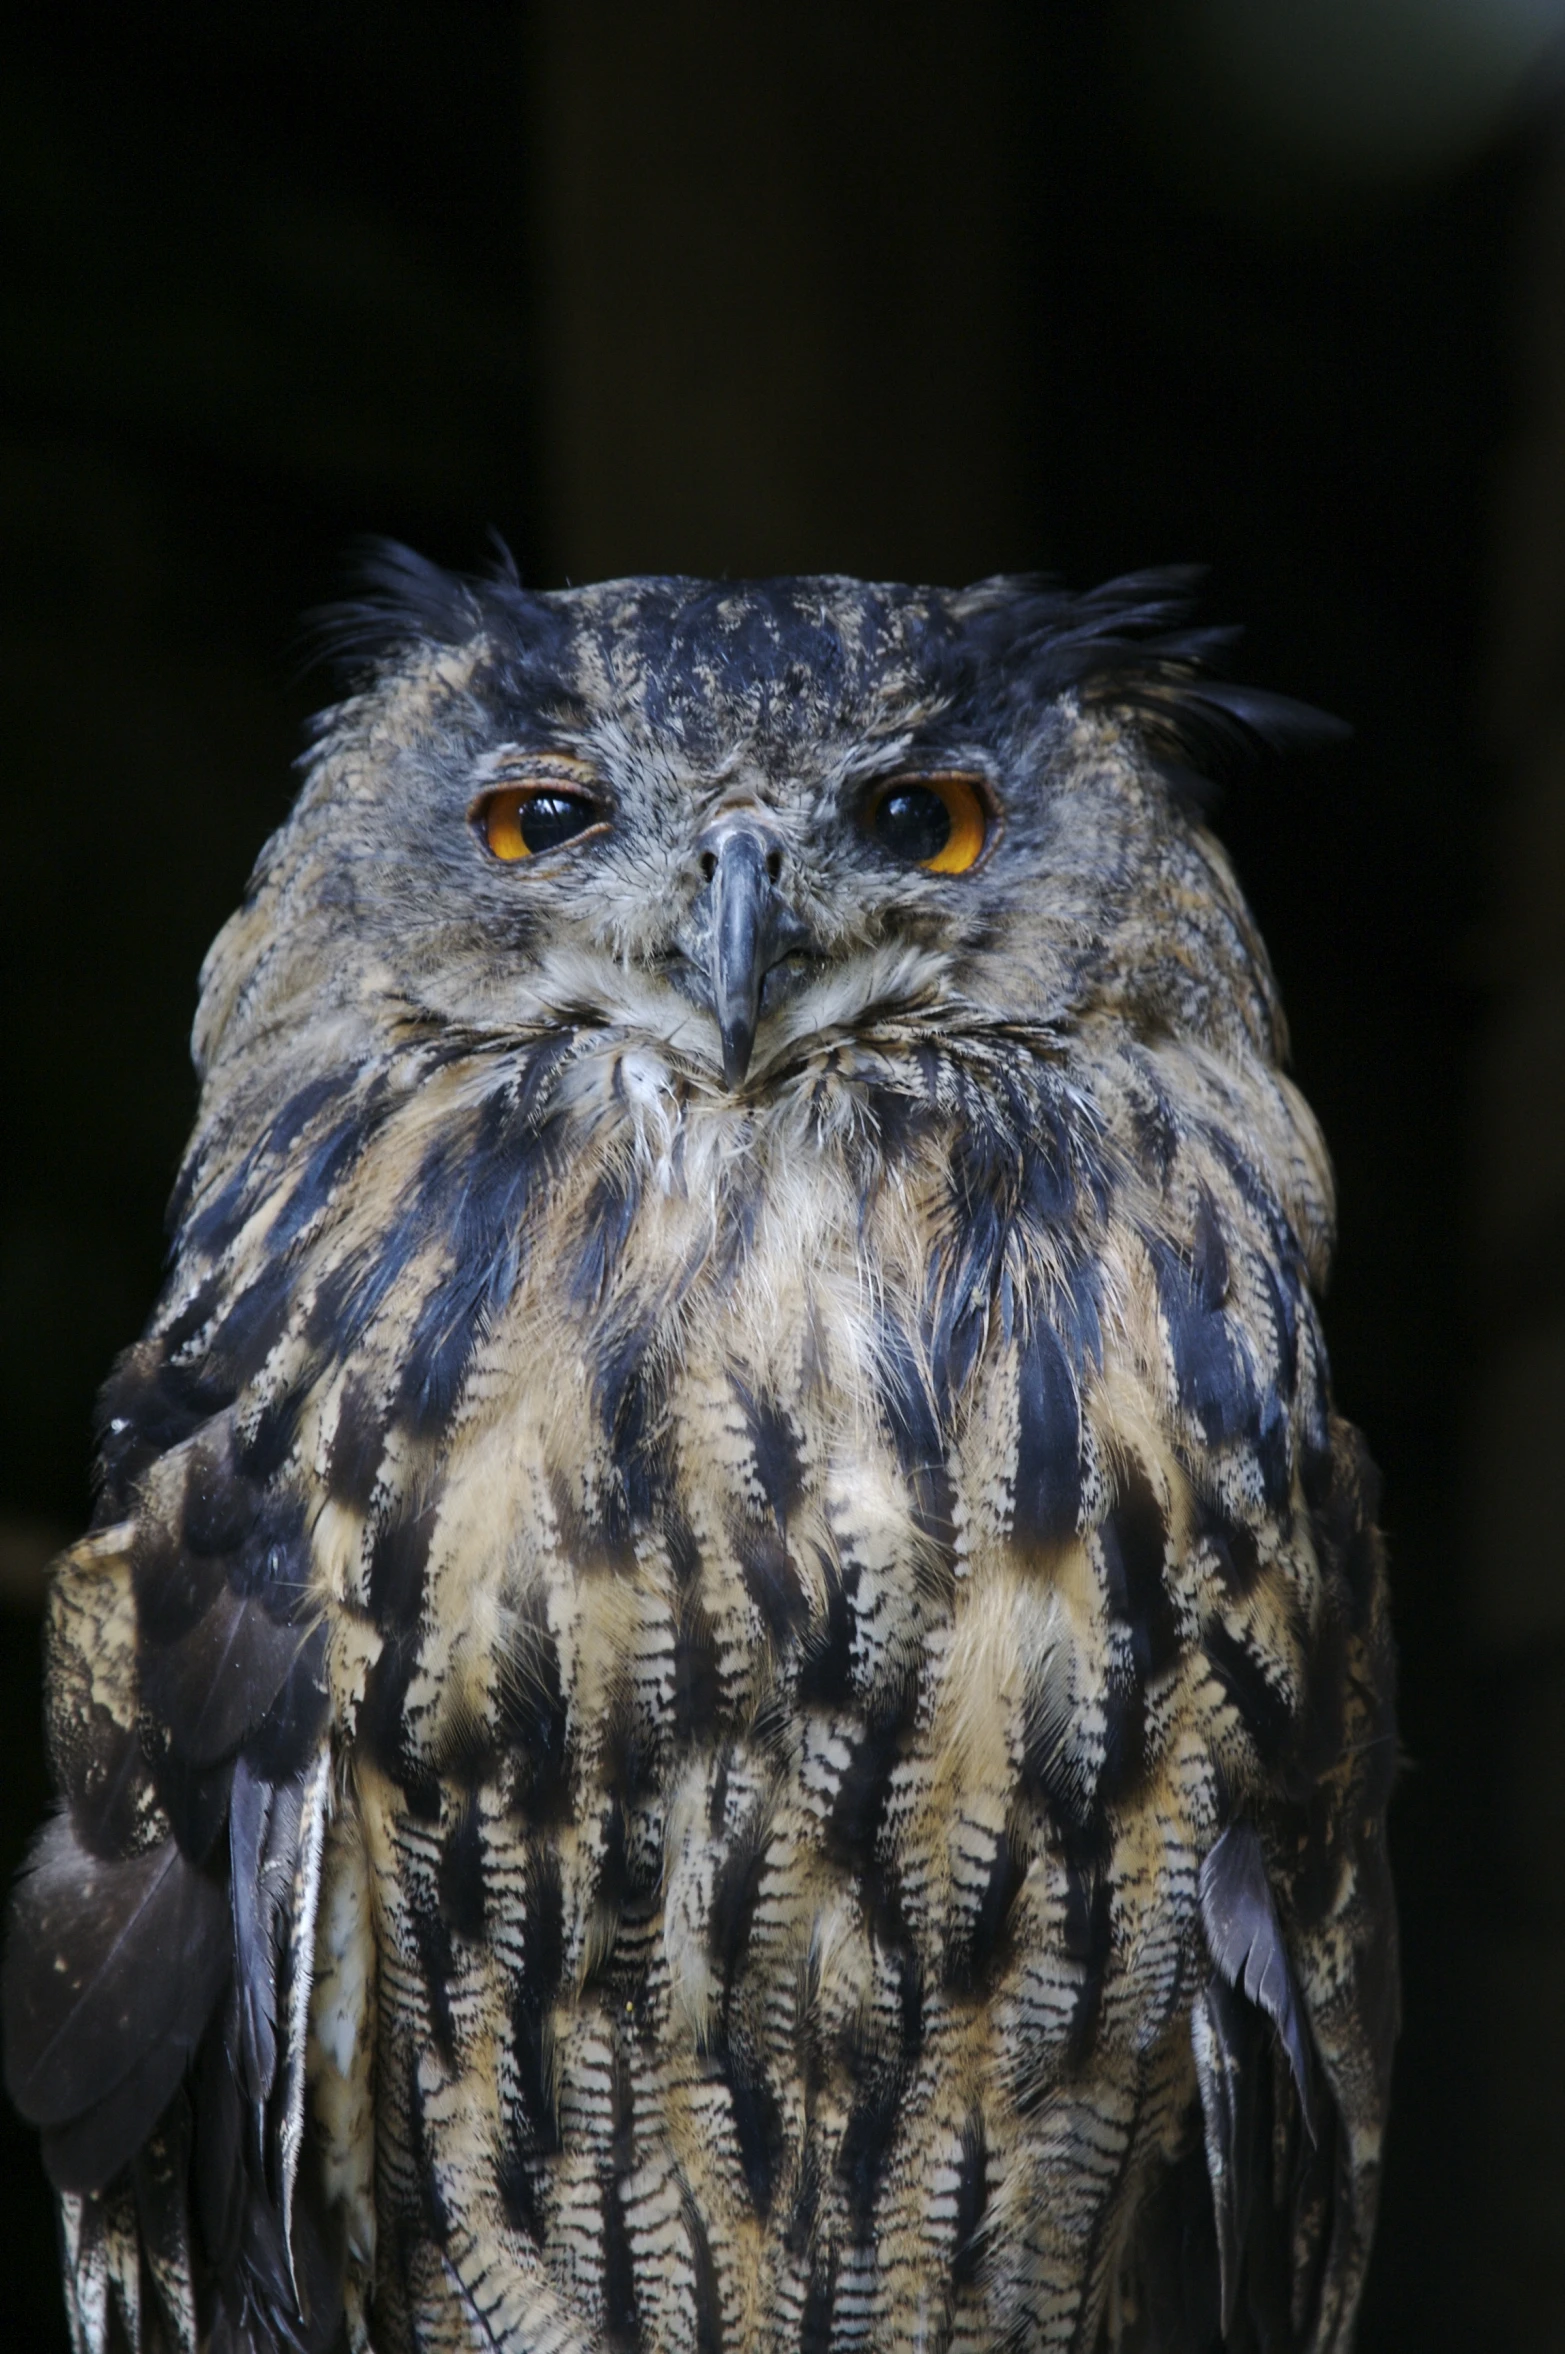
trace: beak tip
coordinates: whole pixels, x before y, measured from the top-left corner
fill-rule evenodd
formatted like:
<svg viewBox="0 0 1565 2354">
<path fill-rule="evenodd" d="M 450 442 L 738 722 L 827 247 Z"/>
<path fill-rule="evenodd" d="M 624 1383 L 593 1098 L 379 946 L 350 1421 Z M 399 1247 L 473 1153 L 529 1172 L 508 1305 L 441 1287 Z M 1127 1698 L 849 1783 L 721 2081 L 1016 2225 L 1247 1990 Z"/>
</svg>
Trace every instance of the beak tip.
<svg viewBox="0 0 1565 2354">
<path fill-rule="evenodd" d="M 736 1090 L 742 1083 L 747 1073 L 753 1048 L 754 1032 L 751 1026 L 723 1030 L 721 1034 L 723 1075 L 725 1084 L 730 1091 Z"/>
</svg>

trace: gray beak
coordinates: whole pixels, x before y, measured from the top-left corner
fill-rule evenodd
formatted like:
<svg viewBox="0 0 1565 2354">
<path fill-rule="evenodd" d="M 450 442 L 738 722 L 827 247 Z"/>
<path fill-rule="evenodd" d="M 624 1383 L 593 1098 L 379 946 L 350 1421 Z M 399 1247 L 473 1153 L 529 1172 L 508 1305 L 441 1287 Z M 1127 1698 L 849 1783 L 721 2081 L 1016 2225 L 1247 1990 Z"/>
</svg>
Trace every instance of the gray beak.
<svg viewBox="0 0 1565 2354">
<path fill-rule="evenodd" d="M 721 817 L 701 838 L 702 867 L 708 882 L 695 911 L 707 930 L 706 975 L 721 1042 L 725 1083 L 732 1090 L 742 1083 L 751 1059 L 766 974 L 808 938 L 807 928 L 782 899 L 777 888 L 784 855 L 775 835 L 747 815 Z"/>
</svg>

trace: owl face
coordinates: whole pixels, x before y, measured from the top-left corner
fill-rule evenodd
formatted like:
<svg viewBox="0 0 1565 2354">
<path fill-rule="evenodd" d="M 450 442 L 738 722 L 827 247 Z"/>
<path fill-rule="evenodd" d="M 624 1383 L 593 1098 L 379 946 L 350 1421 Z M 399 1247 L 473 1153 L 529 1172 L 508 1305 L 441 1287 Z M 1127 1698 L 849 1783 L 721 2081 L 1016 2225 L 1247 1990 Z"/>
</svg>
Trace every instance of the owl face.
<svg viewBox="0 0 1565 2354">
<path fill-rule="evenodd" d="M 309 998 L 506 1038 L 569 1027 L 653 1044 L 686 1079 L 707 1090 L 754 1097 L 832 1046 L 900 1027 L 1063 1026 L 1183 970 L 1184 1018 L 1271 1019 L 1260 954 L 1217 847 L 1188 820 L 1163 778 L 1156 696 L 1192 672 L 1185 640 L 1130 644 L 1175 610 L 1166 590 L 1132 582 L 1083 603 L 1003 581 L 953 593 L 813 578 L 735 585 L 654 579 L 537 596 L 506 580 L 475 587 L 398 556 L 373 616 L 384 641 L 374 685 L 328 717 L 316 774 L 262 869 L 288 878 L 288 926 Z M 1213 930 L 1200 988 L 1192 990 L 1189 942 L 1160 940 L 1160 906 L 1171 890 Z"/>
</svg>

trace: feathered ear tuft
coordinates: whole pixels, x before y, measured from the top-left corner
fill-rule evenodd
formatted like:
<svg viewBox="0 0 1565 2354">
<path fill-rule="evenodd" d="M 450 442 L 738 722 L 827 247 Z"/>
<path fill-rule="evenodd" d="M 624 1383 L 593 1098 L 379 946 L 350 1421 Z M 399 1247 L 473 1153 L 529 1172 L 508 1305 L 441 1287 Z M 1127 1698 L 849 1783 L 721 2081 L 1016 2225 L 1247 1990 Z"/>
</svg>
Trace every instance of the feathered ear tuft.
<svg viewBox="0 0 1565 2354">
<path fill-rule="evenodd" d="M 1131 720 L 1180 804 L 1200 812 L 1209 806 L 1219 788 L 1260 749 L 1304 750 L 1342 741 L 1353 733 L 1347 723 L 1294 698 L 1228 681 L 1216 673 L 1241 633 L 1229 627 L 1185 627 L 1201 572 L 1193 567 L 1136 575 L 1106 585 L 1083 603 L 1098 607 L 1097 627 L 1081 632 L 1081 692 L 1086 703 L 1119 711 Z"/>
<path fill-rule="evenodd" d="M 357 593 L 319 608 L 305 622 L 301 644 L 304 669 L 323 664 L 355 675 L 422 645 L 460 645 L 482 630 L 498 605 L 512 611 L 525 598 L 515 560 L 498 533 L 490 533 L 497 555 L 488 576 L 467 576 L 440 567 L 397 540 L 373 537 L 361 541 L 349 567 Z"/>
<path fill-rule="evenodd" d="M 1306 750 L 1342 742 L 1353 734 L 1349 724 L 1308 704 L 1265 690 L 1248 688 L 1204 674 L 1194 661 L 1168 659 L 1086 688 L 1086 700 L 1115 708 L 1129 715 L 1176 801 L 1196 814 L 1205 814 L 1229 780 L 1262 748 L 1277 751 Z"/>
<path fill-rule="evenodd" d="M 1120 713 L 1136 730 L 1181 805 L 1199 811 L 1209 805 L 1217 790 L 1258 748 L 1303 749 L 1340 741 L 1353 732 L 1344 722 L 1292 698 L 1231 683 L 1217 673 L 1240 634 L 1234 629 L 1191 625 L 1191 615 L 1204 567 L 1170 566 L 1122 576 L 1076 597 L 1039 578 L 996 578 L 965 592 L 960 604 L 970 646 L 1011 676 L 1015 689 L 1040 702 L 1074 690 L 1088 706 Z"/>
</svg>

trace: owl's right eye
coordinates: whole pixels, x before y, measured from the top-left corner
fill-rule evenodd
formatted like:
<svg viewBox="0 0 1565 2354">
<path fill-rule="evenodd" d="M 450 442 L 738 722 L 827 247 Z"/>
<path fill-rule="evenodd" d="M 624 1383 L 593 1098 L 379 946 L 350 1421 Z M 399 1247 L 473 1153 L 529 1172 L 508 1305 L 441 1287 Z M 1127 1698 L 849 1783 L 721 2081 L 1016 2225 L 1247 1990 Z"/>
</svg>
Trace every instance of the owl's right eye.
<svg viewBox="0 0 1565 2354">
<path fill-rule="evenodd" d="M 515 862 L 559 847 L 590 830 L 603 830 L 603 815 L 592 800 L 548 782 L 531 785 L 503 787 L 481 796 L 472 812 L 472 824 L 491 855 L 504 862 Z"/>
</svg>

